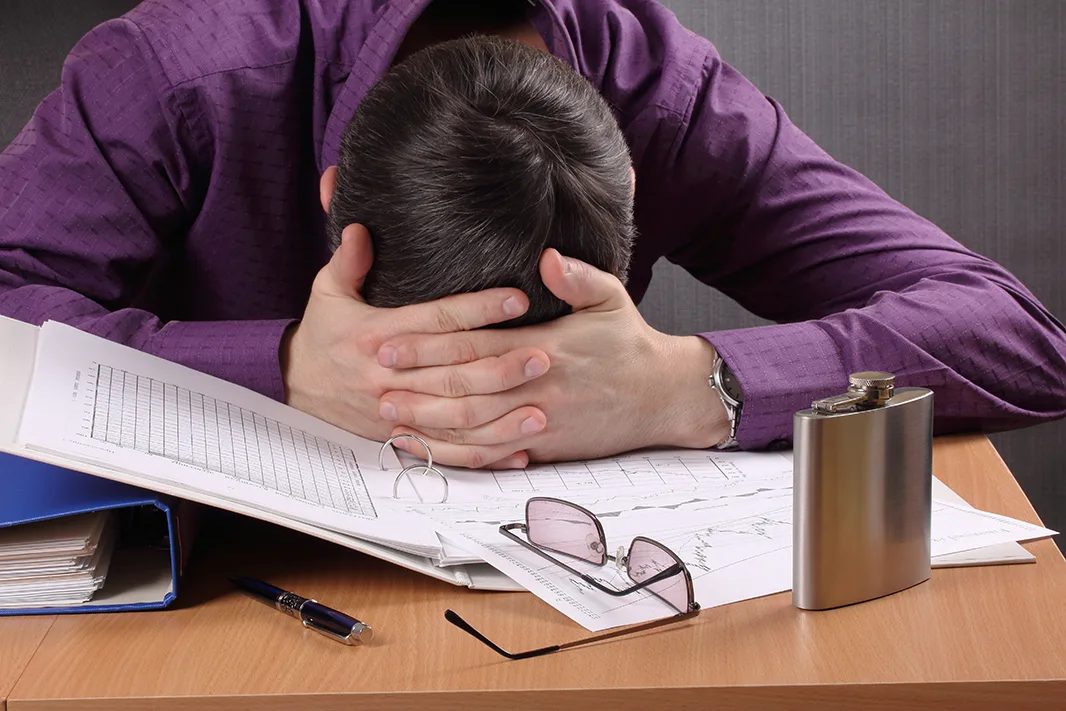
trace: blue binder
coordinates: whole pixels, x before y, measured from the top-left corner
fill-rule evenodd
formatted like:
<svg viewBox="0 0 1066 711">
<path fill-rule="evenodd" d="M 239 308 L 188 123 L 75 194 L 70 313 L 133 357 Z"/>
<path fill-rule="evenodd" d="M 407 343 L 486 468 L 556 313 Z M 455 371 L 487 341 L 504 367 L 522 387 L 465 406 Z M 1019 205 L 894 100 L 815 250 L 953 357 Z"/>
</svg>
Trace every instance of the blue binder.
<svg viewBox="0 0 1066 711">
<path fill-rule="evenodd" d="M 77 606 L 0 609 L 0 616 L 150 610 L 165 608 L 175 600 L 188 545 L 182 545 L 184 538 L 191 542 L 191 515 L 185 526 L 177 511 L 184 502 L 154 492 L 0 452 L 0 528 L 93 511 L 118 510 L 120 534 L 104 585 L 89 602 Z"/>
</svg>

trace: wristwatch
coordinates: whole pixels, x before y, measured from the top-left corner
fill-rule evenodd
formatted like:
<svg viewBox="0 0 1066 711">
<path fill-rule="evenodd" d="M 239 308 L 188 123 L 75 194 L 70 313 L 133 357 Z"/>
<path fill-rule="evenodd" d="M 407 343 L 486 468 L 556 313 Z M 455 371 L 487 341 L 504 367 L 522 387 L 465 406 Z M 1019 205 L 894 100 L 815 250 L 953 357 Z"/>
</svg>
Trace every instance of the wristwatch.
<svg viewBox="0 0 1066 711">
<path fill-rule="evenodd" d="M 736 434 L 739 423 L 743 400 L 743 394 L 738 381 L 729 367 L 721 356 L 716 354 L 711 374 L 708 379 L 708 385 L 719 394 L 727 414 L 730 425 L 729 433 L 724 441 L 714 445 L 714 449 L 729 449 L 737 446 Z"/>
</svg>

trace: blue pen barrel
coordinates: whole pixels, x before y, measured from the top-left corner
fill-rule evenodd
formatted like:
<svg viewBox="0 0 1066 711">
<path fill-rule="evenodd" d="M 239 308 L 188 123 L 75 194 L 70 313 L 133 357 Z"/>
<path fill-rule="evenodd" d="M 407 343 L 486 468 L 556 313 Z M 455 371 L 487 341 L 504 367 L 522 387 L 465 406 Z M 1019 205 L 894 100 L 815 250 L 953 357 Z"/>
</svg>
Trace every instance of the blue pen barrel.
<svg viewBox="0 0 1066 711">
<path fill-rule="evenodd" d="M 241 589 L 268 604 L 274 606 L 276 602 L 286 591 L 262 581 L 246 577 L 231 577 L 231 581 Z"/>
</svg>

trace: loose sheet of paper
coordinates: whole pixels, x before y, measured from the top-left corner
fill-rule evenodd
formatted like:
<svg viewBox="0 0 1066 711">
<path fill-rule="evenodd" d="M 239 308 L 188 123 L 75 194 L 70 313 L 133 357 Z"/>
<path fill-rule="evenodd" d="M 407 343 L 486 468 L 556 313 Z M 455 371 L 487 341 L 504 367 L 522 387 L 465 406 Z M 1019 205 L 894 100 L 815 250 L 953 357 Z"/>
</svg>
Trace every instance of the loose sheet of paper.
<svg viewBox="0 0 1066 711">
<path fill-rule="evenodd" d="M 99 464 L 156 484 L 169 484 L 170 492 L 196 500 L 198 494 L 250 505 L 260 510 L 427 555 L 438 555 L 441 545 L 430 525 L 394 511 L 389 500 L 375 500 L 368 490 L 367 478 L 391 481 L 394 475 L 377 469 L 378 443 L 367 441 L 243 388 L 52 321 L 41 327 L 34 373 L 19 436 L 29 446 Z M 398 470 L 396 455 L 389 449 L 385 465 Z"/>
<path fill-rule="evenodd" d="M 636 493 L 653 497 L 666 496 L 680 492 L 709 491 L 716 495 L 763 486 L 775 488 L 792 488 L 792 463 L 788 453 L 715 452 L 698 450 L 648 450 L 603 459 L 531 466 L 526 469 L 490 471 L 442 468 L 449 480 L 449 503 L 525 499 L 531 496 L 552 496 L 569 499 L 579 498 L 624 497 Z"/>
<path fill-rule="evenodd" d="M 641 534 L 666 544 L 685 561 L 693 577 L 696 600 L 706 608 L 791 589 L 792 463 L 789 453 L 742 453 L 691 451 L 650 451 L 590 462 L 562 464 L 505 472 L 446 471 L 455 494 L 446 504 L 408 506 L 433 520 L 453 557 L 459 550 L 486 561 L 593 632 L 671 614 L 671 608 L 650 594 L 638 593 L 620 598 L 605 595 L 578 578 L 500 535 L 499 525 L 524 520 L 524 504 L 531 495 L 553 496 L 577 503 L 596 513 L 604 528 L 610 552 Z M 932 511 L 932 556 L 943 556 L 987 546 L 1054 535 L 1053 531 L 949 502 L 936 501 Z M 582 569 L 579 562 L 575 567 L 607 584 L 629 587 L 624 578 L 611 567 Z"/>
<path fill-rule="evenodd" d="M 747 505 L 713 509 L 697 506 L 674 514 L 668 524 L 660 517 L 636 514 L 602 519 L 610 550 L 619 544 L 627 545 L 636 535 L 648 536 L 666 545 L 684 560 L 692 576 L 696 600 L 706 608 L 792 589 L 792 516 L 791 499 L 759 493 Z M 604 595 L 576 576 L 503 537 L 495 526 L 470 526 L 444 537 L 476 554 L 591 631 L 646 621 L 673 611 L 650 594 L 637 593 L 621 598 Z M 1048 529 L 966 507 L 936 501 L 932 513 L 932 554 L 946 555 L 989 545 L 1046 537 L 1055 533 Z M 598 568 L 567 560 L 573 567 L 619 589 L 633 585 L 611 567 Z"/>
</svg>

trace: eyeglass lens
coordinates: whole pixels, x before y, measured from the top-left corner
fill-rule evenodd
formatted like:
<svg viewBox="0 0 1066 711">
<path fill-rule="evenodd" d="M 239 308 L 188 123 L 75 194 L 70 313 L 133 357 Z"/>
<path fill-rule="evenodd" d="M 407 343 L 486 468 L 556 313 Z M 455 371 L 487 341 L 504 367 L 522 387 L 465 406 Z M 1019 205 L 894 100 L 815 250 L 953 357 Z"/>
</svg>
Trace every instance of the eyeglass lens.
<svg viewBox="0 0 1066 711">
<path fill-rule="evenodd" d="M 546 549 L 578 558 L 602 566 L 606 561 L 606 546 L 601 528 L 596 520 L 584 510 L 560 501 L 545 499 L 530 499 L 526 508 L 527 537 L 530 542 Z"/>
<path fill-rule="evenodd" d="M 638 537 L 632 542 L 627 561 L 627 572 L 632 580 L 639 583 L 658 574 L 680 562 L 668 551 L 650 540 Z M 682 568 L 675 574 L 651 584 L 646 588 L 680 612 L 688 612 L 690 603 L 689 584 Z"/>
</svg>

